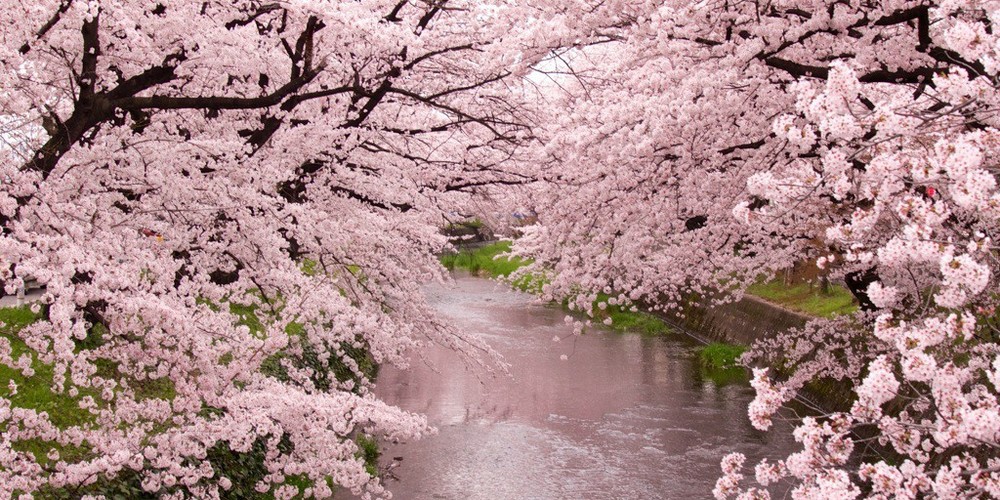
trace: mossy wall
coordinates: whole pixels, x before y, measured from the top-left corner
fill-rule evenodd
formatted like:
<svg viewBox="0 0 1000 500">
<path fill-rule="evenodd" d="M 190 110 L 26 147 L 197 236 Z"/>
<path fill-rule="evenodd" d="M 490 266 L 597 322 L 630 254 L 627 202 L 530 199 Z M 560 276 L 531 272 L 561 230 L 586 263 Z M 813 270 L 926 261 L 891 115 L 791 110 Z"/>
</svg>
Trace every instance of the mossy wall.
<svg viewBox="0 0 1000 500">
<path fill-rule="evenodd" d="M 657 314 L 668 324 L 705 343 L 719 342 L 749 347 L 757 339 L 768 338 L 793 328 L 802 328 L 812 317 L 786 309 L 752 296 L 745 296 L 741 301 L 710 307 L 696 297 L 690 298 L 682 310 L 683 317 L 678 318 L 674 313 L 663 313 Z M 850 386 L 840 382 L 825 379 L 806 386 L 798 397 L 808 400 L 811 406 L 824 408 L 829 411 L 843 411 L 849 408 L 856 396 Z"/>
<path fill-rule="evenodd" d="M 810 318 L 805 315 L 784 309 L 752 296 L 745 296 L 742 300 L 721 305 L 710 306 L 698 297 L 690 297 L 681 310 L 682 318 L 671 312 L 659 315 L 670 324 L 685 331 L 689 334 L 706 342 L 715 341 L 748 346 L 758 339 L 770 337 L 792 328 L 802 328 Z"/>
</svg>

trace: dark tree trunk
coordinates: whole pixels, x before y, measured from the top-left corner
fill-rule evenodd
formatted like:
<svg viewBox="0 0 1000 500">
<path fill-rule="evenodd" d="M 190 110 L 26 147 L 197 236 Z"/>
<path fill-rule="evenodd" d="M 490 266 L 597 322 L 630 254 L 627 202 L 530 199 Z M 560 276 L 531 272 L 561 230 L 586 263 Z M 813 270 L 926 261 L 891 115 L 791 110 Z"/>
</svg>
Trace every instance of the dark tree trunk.
<svg viewBox="0 0 1000 500">
<path fill-rule="evenodd" d="M 845 282 L 848 288 L 858 301 L 861 311 L 873 311 L 877 309 L 875 305 L 871 301 L 867 294 L 867 289 L 870 284 L 877 281 L 878 277 L 874 268 L 870 268 L 863 271 L 857 271 L 850 273 L 845 276 Z"/>
</svg>

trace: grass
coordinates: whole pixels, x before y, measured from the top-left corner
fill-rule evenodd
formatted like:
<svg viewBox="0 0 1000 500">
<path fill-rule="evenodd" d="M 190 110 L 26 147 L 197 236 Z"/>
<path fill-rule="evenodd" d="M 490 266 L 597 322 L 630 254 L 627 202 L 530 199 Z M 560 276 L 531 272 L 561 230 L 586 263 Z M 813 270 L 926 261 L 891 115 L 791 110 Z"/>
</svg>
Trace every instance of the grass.
<svg viewBox="0 0 1000 500">
<path fill-rule="evenodd" d="M 830 318 L 855 312 L 857 308 L 853 295 L 844 287 L 831 284 L 825 294 L 820 288 L 807 283 L 787 285 L 780 280 L 765 282 L 749 286 L 747 293 L 798 312 L 817 317 Z M 502 241 L 474 249 L 463 250 L 456 254 L 448 254 L 440 257 L 441 263 L 449 270 L 464 269 L 474 274 L 496 278 L 507 277 L 517 269 L 531 263 L 530 259 L 501 256 L 511 250 L 511 241 Z M 598 312 L 596 319 L 602 320 L 611 316 L 613 329 L 620 331 L 637 332 L 645 334 L 657 334 L 668 330 L 667 325 L 657 317 L 643 312 L 634 312 L 610 305 L 605 312 Z M 543 283 L 545 278 L 524 277 L 512 284 L 523 291 L 533 291 Z M 608 296 L 601 294 L 597 302 L 607 301 Z"/>
<path fill-rule="evenodd" d="M 667 324 L 657 317 L 651 314 L 639 311 L 635 312 L 627 311 L 616 311 L 609 314 L 612 320 L 611 328 L 618 331 L 634 333 L 640 333 L 646 335 L 655 335 L 667 333 L 671 331 Z"/>
<path fill-rule="evenodd" d="M 494 278 L 507 278 L 516 270 L 533 262 L 531 259 L 523 259 L 519 257 L 507 257 L 502 255 L 511 251 L 511 241 L 501 241 L 473 249 L 465 249 L 456 254 L 446 254 L 439 257 L 443 266 L 450 270 L 463 269 L 473 274 Z M 544 277 L 534 276 L 523 276 L 511 282 L 512 286 L 522 291 L 529 292 L 538 292 L 545 281 Z"/>
<path fill-rule="evenodd" d="M 464 269 L 474 274 L 482 274 L 492 277 L 506 277 L 519 268 L 531 263 L 531 260 L 524 260 L 518 257 L 497 257 L 511 250 L 511 241 L 502 241 L 474 249 L 463 250 L 456 254 L 447 254 L 440 257 L 441 264 L 449 270 Z"/>
<path fill-rule="evenodd" d="M 21 371 L 0 364 L 0 391 L 4 392 L 16 407 L 28 408 L 47 413 L 53 424 L 60 428 L 66 428 L 87 423 L 93 419 L 92 415 L 78 406 L 79 399 L 83 394 L 76 398 L 72 398 L 67 395 L 54 393 L 50 387 L 53 375 L 53 366 L 39 362 L 35 353 L 16 335 L 18 331 L 37 320 L 41 316 L 31 312 L 28 306 L 0 309 L 0 322 L 4 323 L 0 330 L 0 335 L 10 341 L 12 352 L 12 357 L 16 360 L 23 355 L 30 355 L 33 359 L 31 366 L 35 373 L 29 377 L 24 377 Z M 17 385 L 17 393 L 10 397 L 7 385 L 12 381 Z"/>
<path fill-rule="evenodd" d="M 831 284 L 826 294 L 820 288 L 807 283 L 787 285 L 780 280 L 774 280 L 769 282 L 754 284 L 747 289 L 747 293 L 759 297 L 768 301 L 811 316 L 830 318 L 841 315 L 850 314 L 857 310 L 853 295 L 844 287 Z"/>
<path fill-rule="evenodd" d="M 748 371 L 738 363 L 738 359 L 746 350 L 745 346 L 713 342 L 698 349 L 698 357 L 699 371 L 702 376 L 712 381 L 717 385 L 727 385 L 733 383 L 742 384 L 748 382 Z"/>
<path fill-rule="evenodd" d="M 32 409 L 46 414 L 54 426 L 63 429 L 86 424 L 93 421 L 94 416 L 79 406 L 80 399 L 86 395 L 92 396 L 97 401 L 101 401 L 94 390 L 81 390 L 77 397 L 53 392 L 51 385 L 53 377 L 53 367 L 39 361 L 36 354 L 16 334 L 22 329 L 40 318 L 40 314 L 33 313 L 27 305 L 14 307 L 0 309 L 0 336 L 8 340 L 12 350 L 12 356 L 15 361 L 25 354 L 32 357 L 31 369 L 35 372 L 31 377 L 25 377 L 21 371 L 0 364 L 0 390 L 11 402 L 14 407 Z M 42 463 L 48 463 L 46 456 L 50 449 L 55 448 L 59 450 L 64 459 L 87 454 L 87 449 L 74 447 L 64 447 L 52 442 L 33 439 L 15 443 L 14 448 L 20 451 L 30 452 Z M 9 385 L 12 381 L 16 386 L 16 394 L 11 395 Z"/>
<path fill-rule="evenodd" d="M 705 368 L 714 369 L 718 369 L 743 368 L 738 363 L 738 359 L 746 350 L 745 346 L 713 342 L 699 349 L 698 355 L 700 364 Z"/>
<path fill-rule="evenodd" d="M 358 458 L 363 460 L 365 464 L 365 468 L 369 475 L 375 477 L 379 477 L 379 460 L 381 452 L 378 442 L 372 437 L 360 433 L 355 440 L 359 448 L 355 455 Z"/>
<path fill-rule="evenodd" d="M 608 304 L 603 311 L 597 306 L 601 303 L 606 303 L 610 297 L 606 294 L 600 293 L 595 303 L 594 312 L 595 320 L 601 321 L 605 318 L 611 318 L 612 324 L 608 327 L 616 331 L 631 333 L 639 333 L 645 335 L 659 335 L 670 331 L 669 326 L 657 316 L 641 311 L 634 311 L 615 305 Z"/>
</svg>

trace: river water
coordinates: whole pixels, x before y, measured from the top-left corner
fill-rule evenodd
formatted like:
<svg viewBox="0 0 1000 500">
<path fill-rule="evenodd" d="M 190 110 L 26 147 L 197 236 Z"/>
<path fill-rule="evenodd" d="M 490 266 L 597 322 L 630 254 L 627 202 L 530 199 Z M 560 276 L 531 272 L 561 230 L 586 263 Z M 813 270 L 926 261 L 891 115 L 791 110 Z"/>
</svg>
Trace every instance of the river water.
<svg viewBox="0 0 1000 500">
<path fill-rule="evenodd" d="M 394 466 L 386 483 L 397 499 L 517 499 L 710 498 L 723 455 L 736 450 L 747 455 L 749 465 L 764 457 L 783 458 L 795 447 L 786 424 L 778 422 L 769 434 L 756 431 L 750 424 L 745 410 L 754 393 L 744 382 L 718 383 L 703 375 L 697 363 L 696 344 L 681 334 L 655 337 L 595 330 L 574 338 L 561 308 L 539 304 L 533 296 L 510 291 L 490 280 L 458 275 L 453 286 L 436 286 L 428 290 L 431 302 L 462 329 L 481 338 L 498 350 L 510 365 L 510 375 L 491 376 L 469 366 L 456 352 L 435 348 L 408 370 L 382 369 L 376 391 L 385 401 L 427 416 L 439 433 L 417 441 L 385 445 L 382 466 Z M 568 337 L 554 343 L 553 336 Z"/>
</svg>

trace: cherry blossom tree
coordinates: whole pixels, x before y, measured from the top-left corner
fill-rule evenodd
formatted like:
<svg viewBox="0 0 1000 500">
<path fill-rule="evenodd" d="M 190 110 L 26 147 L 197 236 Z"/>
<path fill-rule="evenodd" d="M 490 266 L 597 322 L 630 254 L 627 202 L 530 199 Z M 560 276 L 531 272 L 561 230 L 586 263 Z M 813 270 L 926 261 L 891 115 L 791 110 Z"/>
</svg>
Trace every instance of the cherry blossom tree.
<svg viewBox="0 0 1000 500">
<path fill-rule="evenodd" d="M 803 419 L 795 433 L 803 451 L 754 468 L 758 487 L 791 479 L 797 497 L 1000 495 L 1000 365 L 996 343 L 997 119 L 998 4 L 988 1 L 864 1 L 546 2 L 438 1 L 416 2 L 41 0 L 0 4 L 3 153 L 0 198 L 0 275 L 10 293 L 30 276 L 46 286 L 37 321 L 0 341 L 0 363 L 31 379 L 49 375 L 52 394 L 80 412 L 71 425 L 17 397 L 16 383 L 0 394 L 0 490 L 4 495 L 59 490 L 88 495 L 108 481 L 134 480 L 148 494 L 218 498 L 239 487 L 220 464 L 226 453 L 260 453 L 262 463 L 252 488 L 278 497 L 330 495 L 332 483 L 375 497 L 386 492 L 357 456 L 356 435 L 413 438 L 429 431 L 424 419 L 389 406 L 370 395 L 373 363 L 404 365 L 413 349 L 434 341 L 487 360 L 490 351 L 437 319 L 422 297 L 420 284 L 445 277 L 433 254 L 448 245 L 436 229 L 451 217 L 477 213 L 484 193 L 539 214 L 518 247 L 552 278 L 542 292 L 588 309 L 599 292 L 616 293 L 612 302 L 668 308 L 694 296 L 717 301 L 738 297 L 749 283 L 807 259 L 852 289 L 863 309 L 855 316 L 819 321 L 754 348 L 756 399 L 748 410 L 759 429 L 811 379 L 846 382 L 856 394 L 852 407 Z M 766 497 L 768 491 L 748 484 L 742 456 L 726 458 L 716 496 Z M 530 203 L 506 191 L 532 182 Z"/>
<path fill-rule="evenodd" d="M 570 297 L 580 309 L 589 309 L 598 292 L 613 293 L 612 302 L 666 308 L 699 296 L 706 304 L 738 297 L 747 284 L 806 259 L 851 288 L 862 308 L 855 316 L 813 321 L 805 328 L 759 343 L 750 354 L 757 397 L 748 410 L 755 427 L 768 430 L 773 416 L 811 380 L 834 380 L 852 389 L 853 406 L 800 419 L 795 435 L 803 449 L 776 463 L 762 462 L 747 476 L 742 455 L 727 456 L 714 494 L 719 498 L 768 498 L 767 486 L 790 480 L 795 498 L 1000 496 L 1000 354 L 996 316 L 1000 194 L 997 190 L 999 3 L 988 1 L 808 1 L 734 2 L 718 1 L 634 5 L 608 42 L 565 53 L 548 92 L 558 113 L 544 133 L 548 152 L 543 170 L 549 182 L 536 194 L 540 223 L 521 240 L 519 252 L 537 257 L 536 268 L 554 270 L 543 292 L 552 297 Z"/>
<path fill-rule="evenodd" d="M 80 415 L 70 424 L 18 397 L 16 383 L 0 391 L 0 496 L 58 491 L 89 495 L 108 482 L 135 481 L 147 495 L 217 497 L 238 488 L 217 457 L 254 452 L 263 458 L 249 488 L 285 499 L 296 494 L 326 498 L 335 484 L 367 496 L 385 494 L 383 485 L 365 469 L 353 437 L 364 433 L 394 440 L 417 437 L 430 431 L 424 418 L 387 405 L 371 395 L 373 364 L 405 365 L 414 348 L 433 341 L 491 363 L 491 351 L 437 318 L 422 296 L 423 282 L 445 279 L 434 255 L 448 245 L 438 230 L 452 215 L 475 212 L 477 192 L 532 181 L 531 118 L 520 83 L 530 67 L 553 48 L 599 36 L 565 13 L 584 10 L 584 4 L 446 0 L 329 2 L 322 1 L 44 0 L 1 2 L 0 107 L 5 145 L 0 163 L 0 271 L 9 294 L 30 276 L 45 286 L 36 322 L 0 340 L 0 362 L 41 386 Z M 613 6 L 595 5 L 587 22 L 618 24 Z"/>
</svg>

